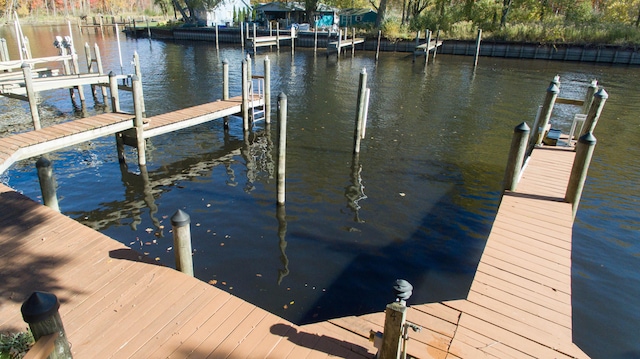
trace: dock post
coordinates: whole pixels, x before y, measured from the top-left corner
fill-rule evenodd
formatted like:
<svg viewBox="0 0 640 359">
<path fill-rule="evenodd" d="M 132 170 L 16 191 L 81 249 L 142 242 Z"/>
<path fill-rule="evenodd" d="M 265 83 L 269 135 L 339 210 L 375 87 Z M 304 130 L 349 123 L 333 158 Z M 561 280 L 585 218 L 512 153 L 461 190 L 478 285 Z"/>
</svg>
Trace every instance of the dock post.
<svg viewBox="0 0 640 359">
<path fill-rule="evenodd" d="M 355 29 L 353 26 L 352 31 L 351 49 L 351 54 L 353 58 L 355 55 Z"/>
<path fill-rule="evenodd" d="M 482 29 L 478 29 L 477 37 L 476 42 L 476 47 L 474 59 L 474 68 L 477 66 L 479 54 L 480 54 L 480 47 L 482 35 Z"/>
<path fill-rule="evenodd" d="M 293 27 L 292 26 L 290 30 L 291 44 L 291 51 L 292 57 L 294 54 L 295 43 L 296 35 L 296 29 Z"/>
<path fill-rule="evenodd" d="M 378 31 L 377 44 L 376 53 L 375 57 L 375 61 L 378 61 L 379 57 L 380 48 L 381 40 L 381 30 Z"/>
<path fill-rule="evenodd" d="M 244 24 L 242 21 L 240 24 L 240 39 L 242 51 L 244 51 L 245 40 L 244 29 Z"/>
<path fill-rule="evenodd" d="M 280 48 L 280 35 L 279 24 L 280 23 L 276 22 L 276 46 L 278 51 Z"/>
<path fill-rule="evenodd" d="M 396 359 L 401 357 L 401 353 L 405 350 L 403 337 L 406 330 L 406 317 L 408 309 L 406 305 L 406 300 L 412 295 L 413 286 L 405 280 L 397 279 L 393 288 L 396 293 L 396 300 L 386 306 L 384 328 L 381 347 L 376 358 L 383 359 Z"/>
<path fill-rule="evenodd" d="M 366 128 L 368 116 L 368 111 L 370 96 L 370 88 L 366 88 L 365 94 L 365 98 L 362 115 L 362 124 L 361 139 L 365 139 L 366 135 Z"/>
<path fill-rule="evenodd" d="M 97 65 L 97 69 L 99 74 L 102 75 L 104 74 L 104 70 L 102 64 L 101 58 L 101 54 L 98 46 L 96 42 L 94 45 L 95 60 Z M 101 86 L 101 90 L 104 104 L 106 104 L 108 99 L 106 87 L 105 86 Z"/>
<path fill-rule="evenodd" d="M 216 50 L 219 50 L 219 24 L 216 24 L 215 29 L 215 36 L 216 46 Z"/>
<path fill-rule="evenodd" d="M 565 201 L 572 204 L 572 210 L 573 218 L 575 218 L 583 189 L 586 181 L 588 169 L 590 164 L 597 140 L 590 131 L 588 133 L 580 137 L 576 146 L 576 152 L 565 196 Z"/>
<path fill-rule="evenodd" d="M 341 50 L 342 44 L 341 46 L 342 38 L 342 29 L 339 29 L 338 35 L 337 52 L 337 56 L 339 59 L 341 54 Z"/>
<path fill-rule="evenodd" d="M 285 201 L 286 154 L 286 137 L 287 115 L 287 97 L 284 93 L 280 93 L 278 100 L 278 134 L 279 138 L 278 157 L 277 184 L 277 201 L 278 205 L 283 205 Z"/>
<path fill-rule="evenodd" d="M 56 191 L 56 187 L 55 178 L 53 177 L 52 164 L 50 160 L 43 156 L 36 163 L 37 172 L 43 200 L 44 205 L 60 213 Z"/>
<path fill-rule="evenodd" d="M 436 35 L 434 51 L 433 58 L 431 59 L 435 60 L 437 52 L 439 40 L 440 38 L 440 29 L 438 29 Z"/>
<path fill-rule="evenodd" d="M 30 65 L 24 62 L 21 66 L 23 73 L 25 81 L 26 92 L 29 104 L 31 115 L 35 130 L 41 129 L 40 119 L 38 110 L 36 94 L 34 90 L 33 80 Z"/>
<path fill-rule="evenodd" d="M 318 39 L 318 34 L 317 27 L 314 27 L 314 55 L 317 51 Z"/>
<path fill-rule="evenodd" d="M 366 95 L 366 91 L 367 75 L 366 68 L 363 68 L 360 73 L 359 86 L 358 90 L 356 108 L 357 108 L 355 124 L 354 135 L 354 153 L 359 153 L 362 136 L 363 117 L 365 102 Z"/>
<path fill-rule="evenodd" d="M 593 79 L 588 88 L 586 93 L 582 111 L 583 114 L 588 114 L 588 112 L 593 102 L 595 93 L 598 91 L 598 83 L 596 79 Z"/>
<path fill-rule="evenodd" d="M 428 28 L 426 31 L 425 38 L 426 42 L 425 53 L 425 60 L 424 64 L 425 68 L 426 69 L 428 65 L 429 51 L 430 44 L 432 32 Z"/>
<path fill-rule="evenodd" d="M 146 154 L 145 141 L 143 137 L 143 114 L 142 109 L 143 105 L 142 103 L 143 101 L 141 93 L 142 93 L 142 85 L 140 80 L 135 74 L 131 76 L 132 81 L 133 93 L 134 106 L 135 116 L 134 123 L 136 131 L 136 135 L 138 155 L 138 161 L 139 165 L 146 165 Z"/>
<path fill-rule="evenodd" d="M 7 46 L 6 39 L 2 38 L 0 40 L 0 61 L 4 62 L 10 60 Z M 11 70 L 8 71 L 11 72 Z"/>
<path fill-rule="evenodd" d="M 252 82 L 252 77 L 253 79 L 252 70 L 252 66 L 253 66 L 251 57 L 249 53 L 246 54 L 247 66 L 247 81 L 248 81 L 250 86 L 249 88 L 249 92 L 251 95 L 252 86 L 251 88 Z"/>
<path fill-rule="evenodd" d="M 78 64 L 77 55 L 75 52 L 75 49 L 72 43 L 68 42 L 67 42 L 67 46 L 69 46 L 69 52 L 71 56 L 74 73 L 76 75 L 80 75 L 79 62 Z M 82 85 L 78 85 L 74 87 L 77 88 L 78 93 L 81 103 L 85 103 L 85 98 L 84 94 L 83 87 Z M 67 40 L 65 41 L 70 41 L 71 40 Z"/>
<path fill-rule="evenodd" d="M 87 71 L 88 73 L 92 73 L 93 71 L 92 70 L 93 60 L 91 56 L 91 52 L 89 44 L 86 41 L 84 45 L 86 63 L 87 67 Z M 96 88 L 96 86 L 92 84 L 91 86 L 90 84 L 91 91 L 94 101 L 95 101 L 97 93 Z"/>
<path fill-rule="evenodd" d="M 242 62 L 242 91 L 241 98 L 242 104 L 241 106 L 242 110 L 243 128 L 244 132 L 249 130 L 249 120 L 248 116 L 249 112 L 248 105 L 249 107 L 248 100 L 248 77 L 247 62 L 245 58 Z"/>
<path fill-rule="evenodd" d="M 57 359 L 72 359 L 71 350 L 59 312 L 60 303 L 58 299 L 54 294 L 46 292 L 36 291 L 31 294 L 23 303 L 21 307 L 21 313 L 24 321 L 28 324 L 33 336 L 36 341 L 41 338 L 52 334 L 57 337 L 54 341 L 54 348 L 48 358 Z"/>
<path fill-rule="evenodd" d="M 138 78 L 140 82 L 141 84 L 142 82 L 142 77 L 140 61 L 137 51 L 134 51 L 133 60 L 135 74 Z M 142 86 L 140 86 L 139 93 L 140 91 L 139 95 L 141 99 L 141 103 L 142 107 L 141 108 L 143 115 L 146 113 L 146 109 L 144 101 L 144 96 Z"/>
<path fill-rule="evenodd" d="M 543 105 L 541 109 L 540 116 L 541 121 L 533 128 L 533 140 L 531 145 L 540 145 L 544 137 L 545 128 L 546 128 L 549 122 L 555 103 L 559 90 L 558 86 L 554 82 L 548 87 L 546 96 Z"/>
<path fill-rule="evenodd" d="M 118 87 L 116 75 L 112 70 L 109 74 L 109 83 L 110 93 L 112 112 L 120 112 L 120 108 L 119 97 Z"/>
<path fill-rule="evenodd" d="M 271 107 L 271 88 L 270 84 L 271 80 L 270 79 L 271 75 L 270 74 L 270 60 L 268 56 L 266 56 L 264 62 L 264 103 L 265 121 L 268 125 L 270 123 Z"/>
<path fill-rule="evenodd" d="M 171 218 L 174 246 L 176 265 L 176 269 L 182 272 L 193 277 L 194 275 L 191 238 L 190 227 L 190 216 L 185 212 L 179 209 L 174 214 Z"/>
<path fill-rule="evenodd" d="M 608 93 L 604 89 L 600 89 L 595 93 L 593 101 L 591 105 L 581 132 L 580 137 L 590 132 L 593 133 L 605 104 L 608 97 Z"/>
<path fill-rule="evenodd" d="M 229 63 L 227 59 L 224 59 L 222 63 L 223 65 L 223 90 L 222 99 L 226 101 L 227 100 L 229 99 Z"/>
<path fill-rule="evenodd" d="M 512 140 L 504 179 L 503 190 L 515 191 L 517 187 L 525 156 L 529 137 L 530 129 L 526 122 L 523 122 L 514 128 Z"/>
</svg>

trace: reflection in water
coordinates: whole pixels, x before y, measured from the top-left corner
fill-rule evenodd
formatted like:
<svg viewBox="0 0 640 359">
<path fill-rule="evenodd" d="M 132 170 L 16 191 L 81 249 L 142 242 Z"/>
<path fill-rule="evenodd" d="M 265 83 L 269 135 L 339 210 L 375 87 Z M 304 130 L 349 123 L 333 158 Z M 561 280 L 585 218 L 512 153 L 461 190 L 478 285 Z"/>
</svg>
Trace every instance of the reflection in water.
<svg viewBox="0 0 640 359">
<path fill-rule="evenodd" d="M 358 153 L 354 153 L 351 168 L 351 184 L 345 188 L 345 197 L 348 199 L 347 206 L 354 214 L 354 221 L 358 223 L 364 223 L 365 221 L 360 218 L 359 211 L 361 207 L 359 203 L 362 200 L 368 198 L 364 192 L 364 187 L 361 176 L 362 168 Z"/>
<path fill-rule="evenodd" d="M 287 229 L 286 213 L 284 204 L 278 204 L 277 207 L 276 215 L 278 222 L 278 234 L 279 238 L 280 258 L 283 268 L 278 270 L 278 275 L 277 284 L 280 285 L 284 277 L 289 276 L 289 260 L 286 253 L 287 242 L 285 238 Z"/>
</svg>

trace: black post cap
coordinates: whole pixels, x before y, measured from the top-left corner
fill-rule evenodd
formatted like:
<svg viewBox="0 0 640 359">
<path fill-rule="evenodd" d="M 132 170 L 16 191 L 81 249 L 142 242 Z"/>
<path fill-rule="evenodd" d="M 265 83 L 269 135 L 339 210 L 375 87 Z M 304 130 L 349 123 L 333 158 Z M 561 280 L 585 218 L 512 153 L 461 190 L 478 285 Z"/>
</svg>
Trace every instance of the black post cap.
<svg viewBox="0 0 640 359">
<path fill-rule="evenodd" d="M 36 291 L 32 293 L 26 301 L 21 305 L 21 311 L 24 321 L 28 323 L 36 323 L 44 320 L 50 317 L 58 311 L 60 304 L 57 297 L 52 293 Z"/>
</svg>

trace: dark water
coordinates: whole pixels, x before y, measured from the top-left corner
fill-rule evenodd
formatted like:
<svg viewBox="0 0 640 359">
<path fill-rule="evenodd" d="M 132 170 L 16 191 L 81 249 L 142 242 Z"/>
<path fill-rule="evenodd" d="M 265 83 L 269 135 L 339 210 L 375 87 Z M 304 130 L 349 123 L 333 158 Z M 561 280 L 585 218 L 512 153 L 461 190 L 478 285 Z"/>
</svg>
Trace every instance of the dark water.
<svg viewBox="0 0 640 359">
<path fill-rule="evenodd" d="M 148 167 L 142 173 L 135 163 L 135 152 L 129 152 L 129 169 L 118 166 L 113 138 L 104 138 L 52 154 L 62 212 L 169 266 L 174 266 L 170 218 L 178 208 L 191 214 L 196 276 L 285 318 L 302 323 L 381 310 L 393 297 L 389 287 L 396 278 L 407 278 L 416 288 L 409 303 L 465 298 L 497 209 L 504 167 L 513 127 L 523 121 L 532 122 L 550 80 L 558 73 L 562 79 L 561 97 L 581 98 L 591 79 L 596 78 L 610 95 L 596 132 L 598 143 L 574 228 L 573 274 L 574 341 L 594 358 L 640 358 L 640 345 L 636 334 L 640 328 L 640 252 L 638 203 L 640 158 L 638 68 L 482 58 L 475 72 L 469 57 L 439 56 L 426 72 L 406 54 L 383 53 L 376 65 L 372 53 L 358 53 L 355 58 L 331 59 L 300 48 L 293 57 L 287 48 L 279 53 L 261 50 L 253 61 L 253 73 L 262 74 L 265 55 L 271 59 L 273 96 L 283 91 L 288 97 L 287 203 L 283 214 L 276 211 L 276 128 L 259 123 L 248 136 L 243 136 L 240 119 L 232 119 L 230 131 L 225 134 L 219 121 L 151 139 L 148 143 Z M 132 73 L 131 60 L 134 50 L 140 54 L 147 112 L 150 116 L 221 98 L 222 59 L 230 62 L 231 95 L 239 94 L 241 49 L 223 46 L 218 52 L 212 43 L 177 43 L 122 38 L 123 72 Z M 371 92 L 368 127 L 359 158 L 353 158 L 352 148 L 358 76 L 364 67 Z M 69 99 L 67 90 L 43 93 L 42 114 L 45 125 L 65 121 L 82 115 Z M 0 134 L 29 130 L 28 104 L 2 98 L 0 102 Z M 36 199 L 40 199 L 33 159 L 18 163 L 2 176 L 0 180 Z M 121 72 L 115 35 L 73 34 L 77 44 L 98 42 L 107 71 Z M 35 56 L 54 56 L 53 35 L 67 35 L 67 27 L 25 28 Z M 576 109 L 566 105 L 557 105 L 552 125 L 567 132 Z M 0 31 L 8 41 L 12 58 L 18 58 L 11 27 Z M 91 115 L 105 110 L 88 98 L 86 113 Z M 132 110 L 130 95 L 121 93 L 123 110 Z"/>
</svg>

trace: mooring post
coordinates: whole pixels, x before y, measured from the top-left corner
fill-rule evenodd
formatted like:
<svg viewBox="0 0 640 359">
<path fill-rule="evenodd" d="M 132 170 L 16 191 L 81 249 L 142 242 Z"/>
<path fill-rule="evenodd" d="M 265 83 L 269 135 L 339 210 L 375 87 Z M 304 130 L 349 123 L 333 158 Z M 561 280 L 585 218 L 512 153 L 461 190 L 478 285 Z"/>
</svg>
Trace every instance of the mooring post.
<svg viewBox="0 0 640 359">
<path fill-rule="evenodd" d="M 215 27 L 215 36 L 216 46 L 216 50 L 219 50 L 219 24 L 216 24 Z"/>
<path fill-rule="evenodd" d="M 120 112 L 119 94 L 116 74 L 112 71 L 109 74 L 109 83 L 112 112 Z"/>
<path fill-rule="evenodd" d="M 58 336 L 54 342 L 54 348 L 48 358 L 53 359 L 72 359 L 70 347 L 59 312 L 60 303 L 55 295 L 51 293 L 36 291 L 31 294 L 23 303 L 21 307 L 21 311 L 24 321 L 28 324 L 33 336 L 36 341 L 43 337 L 53 334 Z"/>
<path fill-rule="evenodd" d="M 241 47 L 244 53 L 245 38 L 244 33 L 244 24 L 242 21 L 240 24 L 240 37 Z"/>
<path fill-rule="evenodd" d="M 86 41 L 84 45 L 85 54 L 85 58 L 87 67 L 87 72 L 89 73 L 93 73 L 92 69 L 93 61 L 92 62 L 91 52 L 89 44 Z M 97 94 L 95 85 L 91 84 L 93 85 L 90 85 L 92 95 L 95 102 L 96 96 Z"/>
<path fill-rule="evenodd" d="M 440 38 L 440 29 L 438 29 L 436 35 L 435 43 L 434 47 L 434 51 L 432 59 L 435 60 L 437 52 L 439 40 Z"/>
<path fill-rule="evenodd" d="M 583 103 L 582 113 L 584 114 L 588 114 L 588 112 L 593 102 L 595 93 L 598 91 L 598 83 L 596 79 L 593 79 L 590 84 L 585 95 L 584 104 Z"/>
<path fill-rule="evenodd" d="M 593 101 L 591 105 L 581 132 L 580 137 L 589 132 L 593 133 L 605 104 L 608 97 L 608 93 L 604 89 L 600 89 L 595 93 Z"/>
<path fill-rule="evenodd" d="M 135 75 L 131 75 L 133 91 L 134 109 L 135 115 L 134 124 L 136 131 L 136 135 L 138 155 L 138 165 L 146 165 L 146 154 L 145 141 L 143 137 L 143 128 L 144 124 L 143 119 L 143 114 L 142 110 L 143 106 L 142 91 L 142 85 L 140 79 Z"/>
<path fill-rule="evenodd" d="M 141 83 L 142 83 L 142 75 L 140 61 L 137 51 L 134 51 L 133 60 L 135 74 Z M 144 101 L 144 96 L 142 86 L 140 86 L 139 93 L 140 99 L 141 97 L 141 102 L 142 108 L 141 108 L 143 115 L 146 113 L 146 109 Z"/>
<path fill-rule="evenodd" d="M 67 45 L 69 48 L 69 52 L 71 56 L 72 60 L 72 63 L 75 75 L 80 75 L 80 70 L 76 52 L 75 51 L 75 49 L 72 43 L 65 37 L 65 41 L 67 41 Z M 85 103 L 85 98 L 84 94 L 83 87 L 82 85 L 78 85 L 74 87 L 77 88 L 79 98 L 80 98 L 81 103 Z"/>
<path fill-rule="evenodd" d="M 185 212 L 179 209 L 175 213 L 171 218 L 174 246 L 176 265 L 176 269 L 190 276 L 194 276 L 192 253 L 192 249 L 190 227 L 190 216 Z"/>
<path fill-rule="evenodd" d="M 34 88 L 32 75 L 30 65 L 24 62 L 21 66 L 23 73 L 25 81 L 26 92 L 29 104 L 32 119 L 35 131 L 41 129 L 40 119 L 38 110 L 36 94 Z"/>
<path fill-rule="evenodd" d="M 379 58 L 380 47 L 381 41 L 381 30 L 378 31 L 377 43 L 375 59 L 377 62 Z"/>
<path fill-rule="evenodd" d="M 405 280 L 397 279 L 393 288 L 396 294 L 396 300 L 386 306 L 384 328 L 381 347 L 377 357 L 380 359 L 399 359 L 403 350 L 403 336 L 405 332 L 406 322 L 406 316 L 408 308 L 405 301 L 412 295 L 413 286 Z"/>
<path fill-rule="evenodd" d="M 314 55 L 317 51 L 318 39 L 318 34 L 317 27 L 314 27 Z"/>
<path fill-rule="evenodd" d="M 97 67 L 98 72 L 101 76 L 102 75 L 104 74 L 104 70 L 102 64 L 101 58 L 101 54 L 98 46 L 97 43 L 94 46 L 95 59 Z M 108 100 L 107 91 L 105 86 L 101 86 L 101 90 L 104 104 L 106 104 Z"/>
<path fill-rule="evenodd" d="M 431 34 L 432 34 L 431 30 L 427 29 L 426 28 L 426 33 L 425 37 L 426 42 L 425 55 L 425 64 L 424 62 L 425 70 L 428 66 L 429 50 L 431 38 Z"/>
<path fill-rule="evenodd" d="M 529 137 L 530 129 L 526 122 L 523 122 L 514 128 L 512 140 L 504 179 L 503 190 L 515 191 L 517 187 L 525 156 Z"/>
<path fill-rule="evenodd" d="M 355 31 L 355 27 L 352 27 L 352 31 L 351 48 L 351 54 L 353 58 L 355 54 L 355 36 L 356 32 Z"/>
<path fill-rule="evenodd" d="M 56 211 L 60 212 L 56 191 L 56 185 L 52 169 L 52 164 L 50 160 L 43 156 L 36 163 L 37 172 L 43 200 L 44 205 Z"/>
<path fill-rule="evenodd" d="M 339 29 L 338 32 L 337 52 L 337 57 L 340 58 L 342 45 L 341 46 L 342 40 L 342 29 Z"/>
<path fill-rule="evenodd" d="M 290 30 L 291 44 L 291 52 L 292 56 L 294 55 L 294 51 L 296 34 L 296 29 L 293 27 L 292 26 Z"/>
<path fill-rule="evenodd" d="M 370 96 L 370 88 L 366 88 L 365 95 L 365 100 L 363 108 L 362 123 L 361 139 L 365 139 L 366 135 L 366 129 L 368 114 L 368 108 Z"/>
<path fill-rule="evenodd" d="M 580 137 L 576 145 L 576 152 L 566 192 L 565 197 L 565 201 L 572 204 L 572 208 L 573 218 L 575 218 L 582 193 L 587 176 L 588 171 L 597 140 L 590 131 L 588 133 Z"/>
<path fill-rule="evenodd" d="M 242 79 L 241 99 L 242 103 L 241 107 L 242 111 L 243 127 L 244 132 L 249 130 L 249 117 L 248 86 L 248 77 L 247 60 L 243 58 L 242 65 L 242 76 L 241 81 Z"/>
<path fill-rule="evenodd" d="M 277 50 L 280 50 L 280 35 L 279 22 L 276 22 L 276 46 Z"/>
<path fill-rule="evenodd" d="M 224 100 L 225 101 L 229 99 L 229 63 L 227 59 L 224 59 L 222 63 L 223 63 L 223 84 L 222 89 L 223 87 L 222 100 Z M 223 120 L 223 129 L 228 131 L 229 127 L 229 116 L 225 116 Z"/>
<path fill-rule="evenodd" d="M 268 56 L 265 56 L 264 63 L 264 105 L 265 121 L 268 125 L 270 123 L 271 107 L 271 87 L 270 82 L 271 84 L 270 76 L 271 78 L 270 72 L 271 74 L 270 67 L 270 60 Z"/>
<path fill-rule="evenodd" d="M 540 114 L 540 121 L 535 127 L 534 125 L 532 141 L 531 145 L 539 145 L 542 143 L 545 133 L 546 128 L 549 123 L 550 118 L 552 113 L 559 90 L 558 86 L 553 82 L 547 89 L 545 98 Z"/>
<path fill-rule="evenodd" d="M 277 203 L 282 206 L 285 202 L 285 192 L 286 160 L 286 142 L 287 110 L 287 97 L 284 93 L 280 93 L 278 100 L 278 133 L 279 137 L 278 158 L 277 187 Z"/>
<path fill-rule="evenodd" d="M 480 52 L 480 48 L 482 35 L 482 29 L 478 29 L 476 43 L 476 47 L 474 59 L 474 69 L 477 65 Z"/>
<path fill-rule="evenodd" d="M 251 57 L 249 53 L 246 54 L 247 66 L 247 80 L 249 83 L 249 94 L 251 94 L 252 90 L 252 64 L 253 66 Z"/>
<path fill-rule="evenodd" d="M 4 62 L 10 60 L 7 46 L 6 39 L 2 38 L 0 40 L 0 61 Z M 8 71 L 11 72 L 11 70 Z"/>
<path fill-rule="evenodd" d="M 366 91 L 367 75 L 366 68 L 362 68 L 360 75 L 359 84 L 356 107 L 357 108 L 356 115 L 356 120 L 354 134 L 354 153 L 359 153 L 362 136 L 363 117 Z"/>
</svg>

